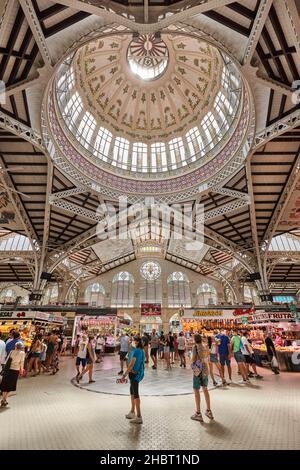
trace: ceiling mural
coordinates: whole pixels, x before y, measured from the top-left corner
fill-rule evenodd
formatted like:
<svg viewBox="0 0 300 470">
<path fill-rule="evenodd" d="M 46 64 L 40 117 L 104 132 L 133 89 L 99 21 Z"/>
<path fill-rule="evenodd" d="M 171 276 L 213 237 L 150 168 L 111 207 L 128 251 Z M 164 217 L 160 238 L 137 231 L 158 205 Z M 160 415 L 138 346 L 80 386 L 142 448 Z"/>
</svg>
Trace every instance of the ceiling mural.
<svg viewBox="0 0 300 470">
<path fill-rule="evenodd" d="M 211 45 L 196 38 L 176 34 L 176 35 L 162 35 L 159 45 L 147 46 L 151 48 L 152 55 L 147 55 L 145 41 L 133 44 L 132 36 L 124 36 L 105 37 L 92 42 L 78 50 L 75 59 L 75 67 L 78 91 L 85 99 L 88 108 L 100 122 L 113 132 L 117 132 L 125 138 L 149 142 L 166 139 L 177 134 L 181 134 L 204 116 L 210 108 L 220 87 L 223 61 L 219 51 Z M 155 80 L 141 80 L 132 70 L 130 59 L 148 65 L 149 73 L 164 59 L 163 70 Z M 163 56 L 163 43 L 168 57 Z"/>
</svg>

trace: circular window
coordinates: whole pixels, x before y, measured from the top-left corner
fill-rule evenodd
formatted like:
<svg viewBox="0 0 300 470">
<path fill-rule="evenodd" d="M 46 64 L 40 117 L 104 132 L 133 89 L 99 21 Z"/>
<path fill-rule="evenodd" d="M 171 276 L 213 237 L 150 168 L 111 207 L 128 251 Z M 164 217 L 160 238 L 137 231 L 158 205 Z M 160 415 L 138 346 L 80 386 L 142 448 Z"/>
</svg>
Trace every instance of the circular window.
<svg viewBox="0 0 300 470">
<path fill-rule="evenodd" d="M 152 34 L 150 35 L 146 34 L 144 35 L 139 35 L 130 42 L 127 53 L 127 58 L 131 71 L 142 80 L 152 80 L 158 78 L 163 74 L 167 67 L 168 61 L 168 50 L 166 45 L 159 35 Z"/>
<path fill-rule="evenodd" d="M 145 279 L 148 280 L 155 280 L 159 278 L 161 274 L 161 269 L 160 265 L 156 262 L 152 261 L 148 261 L 143 263 L 140 269 L 141 276 Z"/>
</svg>

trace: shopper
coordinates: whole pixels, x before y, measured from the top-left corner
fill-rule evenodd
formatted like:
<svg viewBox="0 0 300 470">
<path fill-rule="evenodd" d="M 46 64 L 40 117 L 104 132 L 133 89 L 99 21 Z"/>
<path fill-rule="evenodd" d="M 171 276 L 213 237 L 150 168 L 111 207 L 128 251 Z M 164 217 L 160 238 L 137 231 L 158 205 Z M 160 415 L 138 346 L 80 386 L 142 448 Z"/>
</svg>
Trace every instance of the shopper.
<svg viewBox="0 0 300 470">
<path fill-rule="evenodd" d="M 222 373 L 222 376 L 224 380 L 224 385 L 232 382 L 232 372 L 230 356 L 230 340 L 226 333 L 226 330 L 222 330 L 221 333 L 216 335 L 216 339 L 220 340 L 219 341 L 218 350 L 219 357 L 219 361 L 221 366 Z M 225 365 L 226 363 L 229 379 L 226 383 L 225 374 Z"/>
<path fill-rule="evenodd" d="M 76 380 L 78 384 L 81 379 L 84 371 L 86 367 L 87 353 L 87 347 L 88 343 L 86 335 L 83 335 L 82 338 L 79 343 L 77 355 L 76 360 L 76 367 L 77 371 Z M 80 365 L 81 367 L 81 372 L 80 369 Z"/>
<path fill-rule="evenodd" d="M 73 356 L 76 357 L 77 357 L 78 351 L 79 350 L 80 336 L 78 333 L 76 336 L 76 338 L 73 348 Z"/>
<path fill-rule="evenodd" d="M 157 369 L 157 357 L 160 344 L 160 342 L 159 338 L 156 333 L 156 330 L 154 329 L 153 328 L 150 340 L 150 346 L 151 350 L 150 351 L 150 355 L 153 362 L 152 370 L 153 369 Z"/>
<path fill-rule="evenodd" d="M 130 340 L 126 332 L 122 331 L 121 333 L 120 340 L 120 351 L 119 353 L 120 357 L 120 361 L 121 369 L 118 374 L 118 375 L 122 375 L 123 373 L 123 369 L 124 363 L 126 360 L 126 364 L 127 362 L 129 348 L 129 344 Z"/>
<path fill-rule="evenodd" d="M 170 353 L 170 333 L 164 336 L 164 358 L 166 362 L 166 369 L 164 370 L 171 370 Z"/>
<path fill-rule="evenodd" d="M 145 331 L 142 337 L 142 342 L 144 347 L 145 357 L 146 358 L 145 363 L 148 364 L 149 362 L 149 351 L 148 353 L 149 345 L 149 340 L 148 336 L 146 332 Z"/>
<path fill-rule="evenodd" d="M 160 355 L 160 359 L 164 359 L 164 350 L 165 336 L 163 331 L 161 331 L 160 336 L 160 344 L 159 349 Z"/>
<path fill-rule="evenodd" d="M 0 373 L 4 365 L 6 357 L 6 347 L 5 343 L 2 339 L 2 332 L 0 332 Z"/>
<path fill-rule="evenodd" d="M 9 353 L 15 349 L 15 346 L 17 342 L 22 342 L 23 344 L 23 340 L 22 340 L 19 332 L 15 330 L 12 333 L 12 338 L 8 339 L 6 343 L 6 354 L 9 355 Z"/>
<path fill-rule="evenodd" d="M 174 338 L 174 360 L 177 361 L 179 357 L 178 352 L 178 335 L 175 333 L 173 334 Z"/>
<path fill-rule="evenodd" d="M 87 371 L 89 375 L 89 383 L 95 383 L 95 381 L 93 378 L 93 371 L 94 363 L 96 358 L 93 346 L 94 336 L 89 336 L 88 341 L 86 353 L 86 366 L 79 379 L 80 381 L 83 376 L 84 376 Z"/>
<path fill-rule="evenodd" d="M 52 330 L 51 334 L 49 336 L 48 334 L 48 339 L 46 355 L 46 372 L 49 372 L 50 365 L 52 367 L 55 351 L 57 350 L 58 344 L 58 337 L 56 331 L 57 330 Z"/>
<path fill-rule="evenodd" d="M 40 333 L 36 335 L 34 340 L 31 346 L 31 354 L 28 367 L 28 373 L 30 373 L 33 368 L 34 373 L 33 376 L 35 376 L 39 373 L 40 367 L 40 362 L 42 349 L 42 341 L 43 335 Z"/>
<path fill-rule="evenodd" d="M 200 406 L 200 388 L 202 387 L 206 403 L 206 410 L 205 415 L 210 419 L 214 419 L 211 409 L 210 402 L 210 396 L 207 388 L 208 382 L 208 365 L 207 363 L 209 352 L 202 342 L 201 334 L 194 334 L 194 345 L 192 351 L 192 359 L 193 381 L 193 387 L 195 398 L 196 410 L 195 414 L 191 416 L 191 419 L 196 421 L 203 422 L 203 419 Z"/>
<path fill-rule="evenodd" d="M 8 336 L 8 338 L 6 340 L 6 345 L 7 345 L 14 339 L 13 337 L 13 333 L 16 331 L 15 328 L 11 328 L 13 329 L 10 329 Z"/>
<path fill-rule="evenodd" d="M 25 359 L 24 346 L 23 342 L 18 341 L 15 345 L 15 349 L 11 351 L 8 356 L 6 363 L 4 367 L 4 373 L 2 381 L 0 385 L 0 389 L 2 393 L 1 407 L 4 407 L 8 405 L 7 399 L 9 392 L 16 391 L 19 375 L 24 373 L 24 361 Z"/>
<path fill-rule="evenodd" d="M 277 375 L 279 374 L 279 369 L 277 359 L 276 351 L 274 343 L 272 339 L 272 337 L 271 333 L 264 332 L 266 333 L 264 333 L 265 345 L 266 345 L 268 358 L 270 362 L 273 373 Z"/>
<path fill-rule="evenodd" d="M 99 334 L 98 334 L 96 338 L 96 345 L 95 349 L 96 359 L 96 363 L 98 363 L 103 362 L 102 355 L 103 350 L 103 346 L 105 342 L 103 335 Z"/>
<path fill-rule="evenodd" d="M 241 339 L 243 347 L 243 352 L 245 360 L 245 364 L 248 378 L 254 377 L 257 379 L 262 379 L 263 377 L 262 376 L 258 374 L 255 361 L 254 358 L 254 352 L 248 338 L 248 332 L 244 330 L 242 338 Z M 254 374 L 253 375 L 250 371 L 250 364 L 254 372 Z"/>
<path fill-rule="evenodd" d="M 220 345 L 220 340 L 213 335 L 208 335 L 208 348 L 210 353 L 209 358 L 209 366 L 210 376 L 213 382 L 214 387 L 215 386 L 219 385 L 218 384 L 215 379 L 213 369 L 214 363 L 217 368 L 222 381 L 223 386 L 227 385 L 224 376 L 219 360 L 218 349 L 219 343 Z"/>
<path fill-rule="evenodd" d="M 233 336 L 231 340 L 231 346 L 234 357 L 238 366 L 238 370 L 242 376 L 242 382 L 245 383 L 250 383 L 249 379 L 248 378 L 245 365 L 245 361 L 242 349 L 243 348 L 241 338 L 239 334 L 238 330 L 234 330 L 234 332 Z"/>
<path fill-rule="evenodd" d="M 173 332 L 169 332 L 170 351 L 170 364 L 175 364 L 174 360 L 175 358 L 175 352 L 174 341 L 174 337 L 172 333 Z"/>
<path fill-rule="evenodd" d="M 185 354 L 186 350 L 186 339 L 183 332 L 181 332 L 179 333 L 178 344 L 178 352 L 180 360 L 180 367 L 182 367 L 186 368 L 186 358 Z"/>
<path fill-rule="evenodd" d="M 131 408 L 130 412 L 126 416 L 127 419 L 130 419 L 130 423 L 135 424 L 142 424 L 143 422 L 141 414 L 140 402 L 139 389 L 139 384 L 144 377 L 144 372 L 145 354 L 142 341 L 139 336 L 135 336 L 133 344 L 134 348 L 129 357 L 129 363 L 128 367 L 126 371 L 123 375 L 124 380 L 128 374 L 130 383 Z"/>
</svg>

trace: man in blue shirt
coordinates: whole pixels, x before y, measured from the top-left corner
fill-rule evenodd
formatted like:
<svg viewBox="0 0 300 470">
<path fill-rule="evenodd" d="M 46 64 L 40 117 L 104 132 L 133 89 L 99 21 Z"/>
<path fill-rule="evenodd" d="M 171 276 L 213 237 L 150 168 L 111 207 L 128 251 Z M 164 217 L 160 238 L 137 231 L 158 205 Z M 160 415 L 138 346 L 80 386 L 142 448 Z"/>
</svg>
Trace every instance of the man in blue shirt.
<svg viewBox="0 0 300 470">
<path fill-rule="evenodd" d="M 226 333 L 226 330 L 222 330 L 221 333 L 216 335 L 216 338 L 219 339 L 220 343 L 218 347 L 219 358 L 222 370 L 223 376 L 225 379 L 225 362 L 228 370 L 229 381 L 227 381 L 228 383 L 232 382 L 232 372 L 230 358 L 230 340 Z"/>
<path fill-rule="evenodd" d="M 139 384 L 144 377 L 144 372 L 145 354 L 142 340 L 140 336 L 135 336 L 133 343 L 134 348 L 130 354 L 129 359 L 129 364 L 127 370 L 123 375 L 124 379 L 128 374 L 130 381 L 131 409 L 131 410 L 126 416 L 127 419 L 130 419 L 130 424 L 142 424 L 143 422 L 141 414 L 140 404 L 139 389 Z"/>
<path fill-rule="evenodd" d="M 15 348 L 15 346 L 17 342 L 23 342 L 20 336 L 20 333 L 16 331 L 14 331 L 12 340 L 8 341 L 6 344 L 6 348 L 5 348 L 7 356 L 11 351 L 13 351 Z"/>
</svg>

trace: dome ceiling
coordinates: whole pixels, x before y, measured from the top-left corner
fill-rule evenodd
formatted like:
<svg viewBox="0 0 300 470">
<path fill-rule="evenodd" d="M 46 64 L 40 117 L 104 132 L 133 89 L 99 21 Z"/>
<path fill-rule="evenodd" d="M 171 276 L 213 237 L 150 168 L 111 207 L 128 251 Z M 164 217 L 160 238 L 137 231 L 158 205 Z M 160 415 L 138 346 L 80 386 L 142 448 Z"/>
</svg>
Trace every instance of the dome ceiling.
<svg viewBox="0 0 300 470">
<path fill-rule="evenodd" d="M 116 198 L 120 194 L 141 195 L 164 194 L 168 197 L 191 197 L 198 193 L 200 185 L 216 178 L 220 181 L 228 176 L 227 167 L 230 163 L 230 173 L 241 166 L 252 144 L 254 123 L 254 112 L 250 90 L 236 63 L 225 53 L 196 36 L 172 31 L 159 35 L 139 35 L 124 33 L 105 35 L 80 46 L 65 57 L 50 80 L 45 96 L 45 108 L 46 124 L 43 128 L 48 150 L 56 165 L 79 183 Z"/>
<path fill-rule="evenodd" d="M 222 57 L 216 48 L 196 38 L 180 35 L 171 35 L 163 34 L 160 39 L 153 36 L 140 36 L 135 39 L 131 35 L 107 36 L 91 42 L 78 50 L 73 61 L 75 73 L 77 89 L 87 108 L 101 125 L 129 140 L 145 142 L 163 141 L 173 136 L 180 135 L 202 119 L 211 107 L 220 86 L 223 63 Z"/>
</svg>

